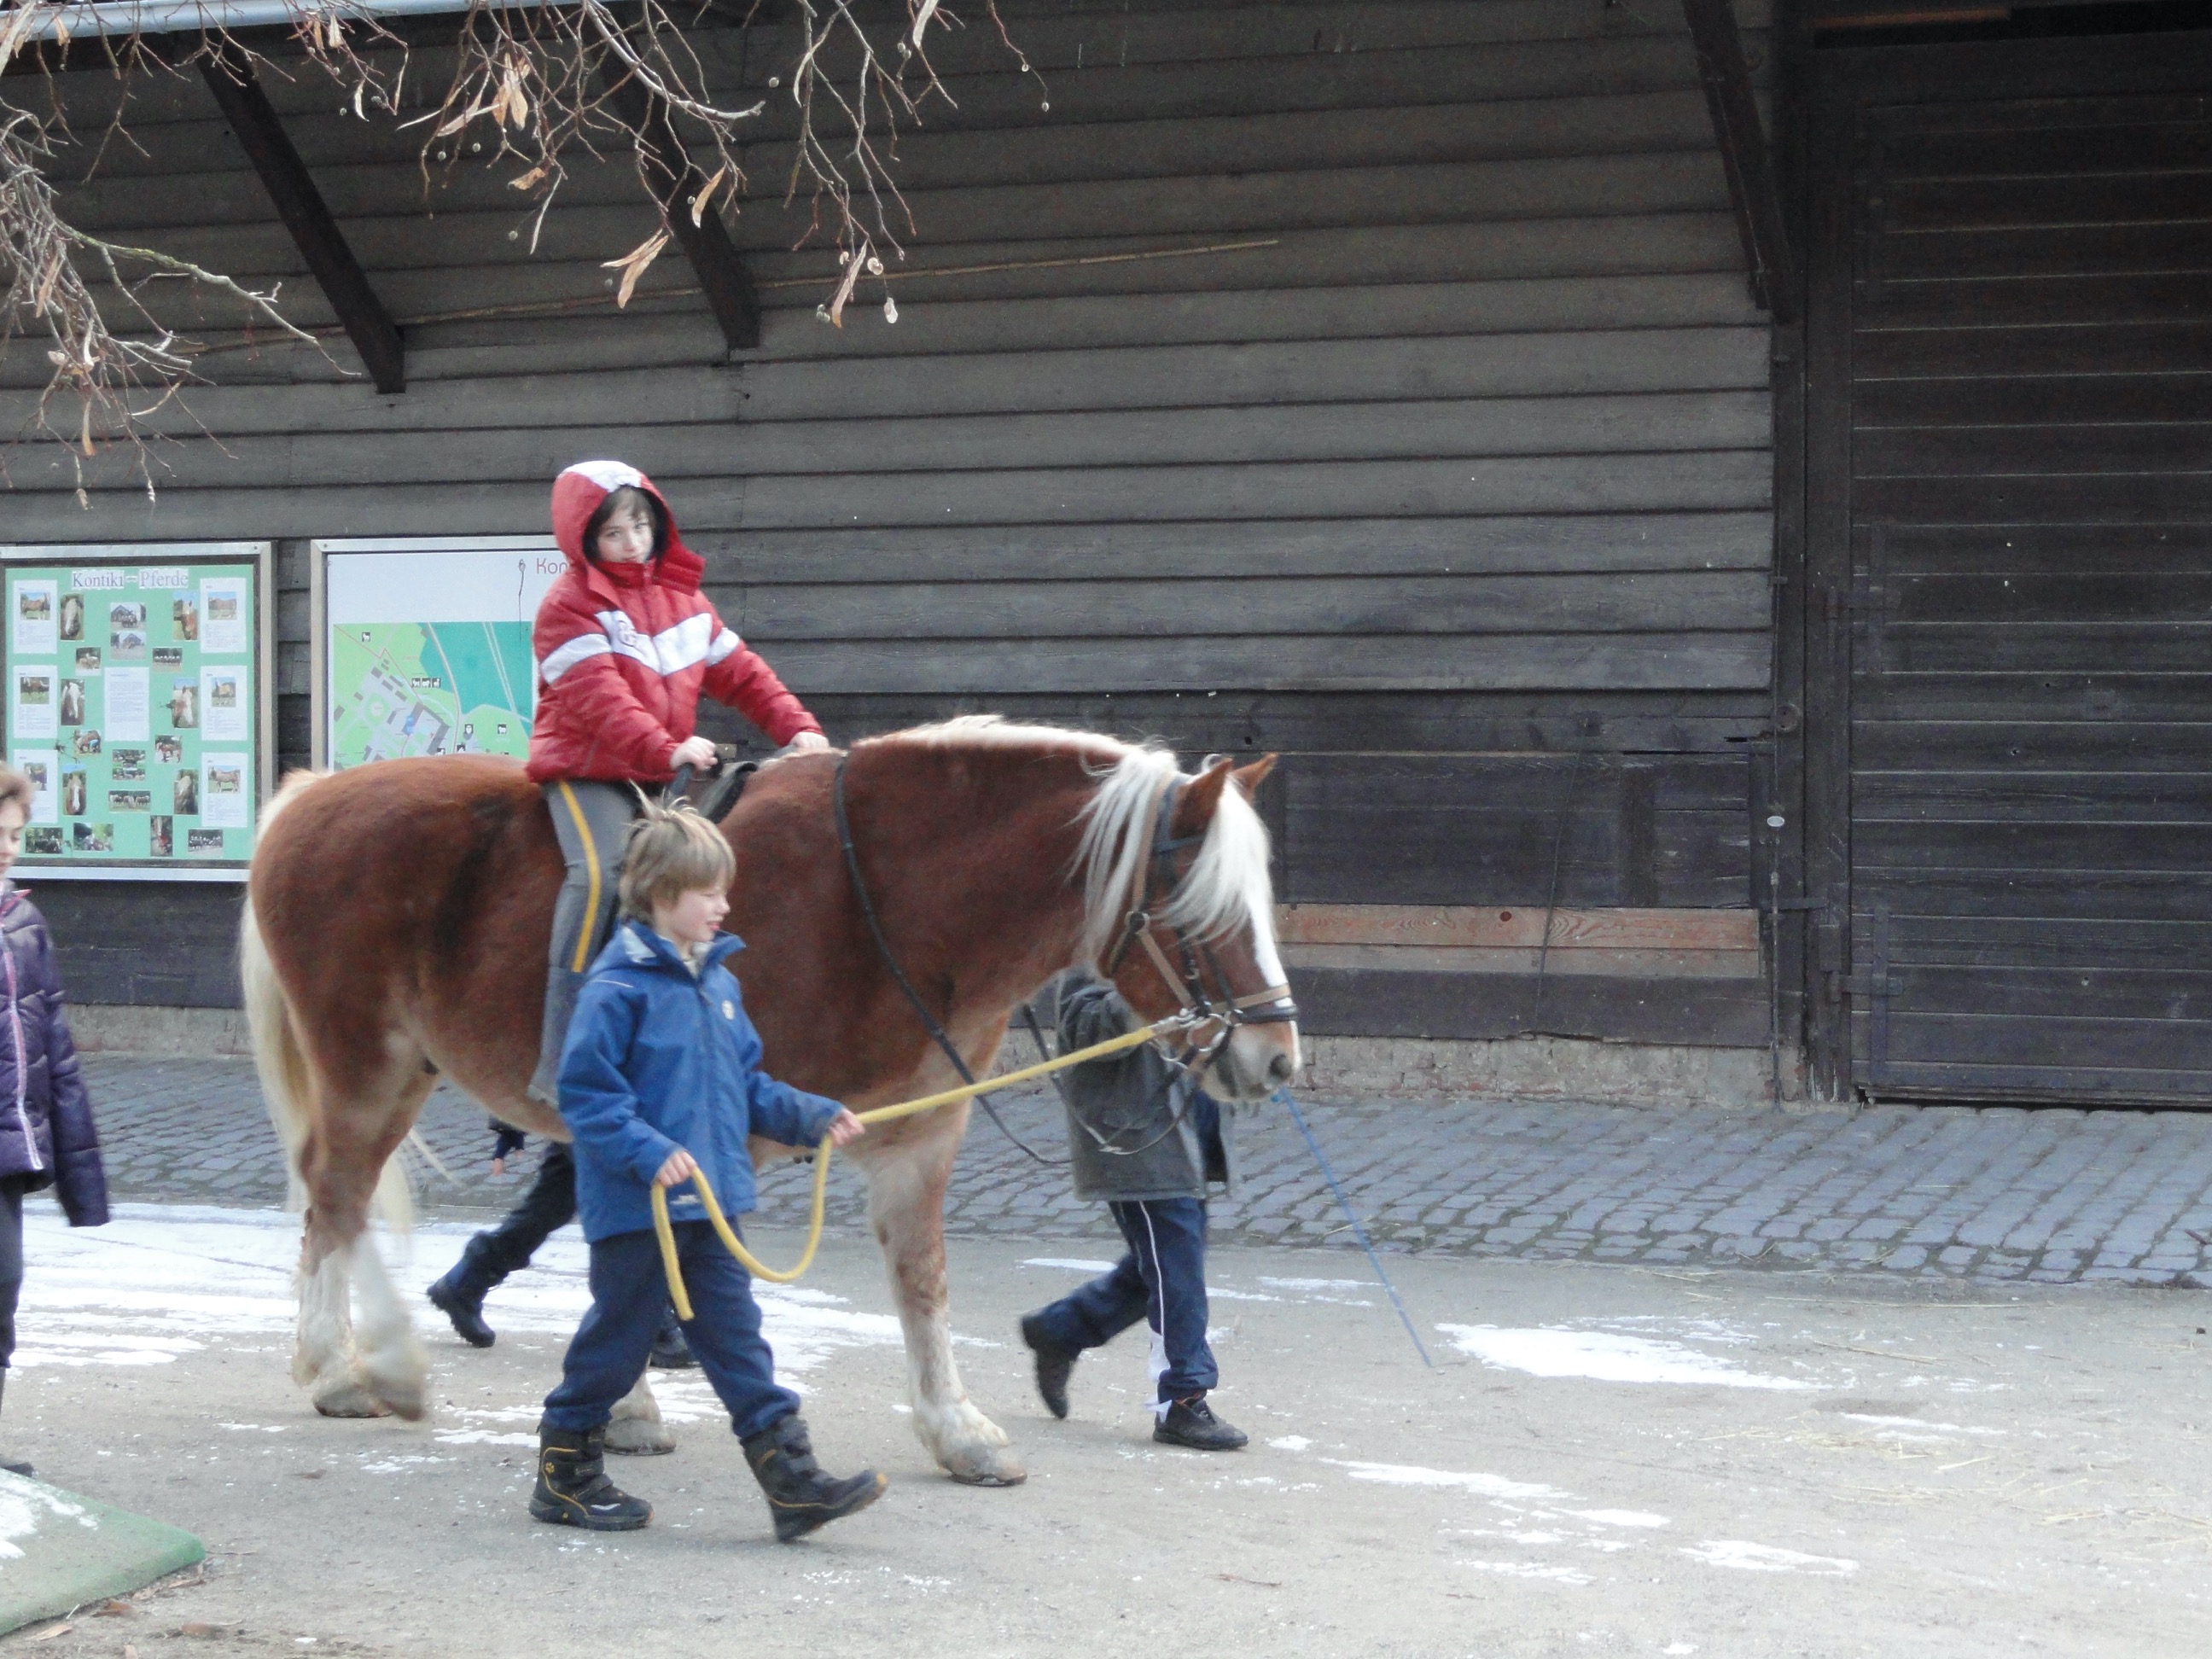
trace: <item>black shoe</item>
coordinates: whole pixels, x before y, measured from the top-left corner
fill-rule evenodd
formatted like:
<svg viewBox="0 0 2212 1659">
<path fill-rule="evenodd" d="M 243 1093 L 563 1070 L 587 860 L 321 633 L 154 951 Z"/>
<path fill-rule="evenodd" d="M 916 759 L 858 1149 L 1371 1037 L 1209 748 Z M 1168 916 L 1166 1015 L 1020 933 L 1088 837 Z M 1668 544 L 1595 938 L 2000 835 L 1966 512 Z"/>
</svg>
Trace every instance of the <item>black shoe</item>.
<svg viewBox="0 0 2212 1659">
<path fill-rule="evenodd" d="M 828 1475 L 817 1466 L 805 1422 L 795 1413 L 741 1442 L 745 1456 L 770 1505 L 778 1541 L 790 1541 L 873 1503 L 887 1487 L 887 1479 L 870 1469 L 842 1480 Z"/>
<path fill-rule="evenodd" d="M 482 1316 L 483 1293 L 472 1293 L 457 1282 L 458 1268 L 433 1283 L 426 1291 L 427 1298 L 447 1316 L 458 1334 L 474 1347 L 489 1348 L 495 1345 L 495 1334 Z"/>
<path fill-rule="evenodd" d="M 649 1364 L 654 1369 L 676 1370 L 696 1368 L 699 1364 L 679 1323 L 672 1317 L 655 1335 L 651 1349 Z"/>
<path fill-rule="evenodd" d="M 572 1525 L 595 1531 L 619 1531 L 642 1528 L 651 1519 L 651 1504 L 621 1492 L 604 1473 L 604 1427 L 586 1431 L 557 1430 L 541 1426 L 537 1480 L 529 1504 L 531 1515 L 540 1521 Z"/>
<path fill-rule="evenodd" d="M 1020 1333 L 1024 1344 L 1034 1352 L 1036 1388 L 1044 1404 L 1056 1419 L 1066 1419 L 1069 1413 L 1068 1386 L 1076 1354 L 1046 1342 L 1036 1333 L 1036 1316 L 1024 1316 L 1020 1322 Z"/>
<path fill-rule="evenodd" d="M 1202 1392 L 1188 1399 L 1173 1401 L 1157 1424 L 1152 1438 L 1158 1443 L 1208 1451 L 1240 1449 L 1248 1444 L 1249 1436 L 1213 1415 Z"/>
</svg>

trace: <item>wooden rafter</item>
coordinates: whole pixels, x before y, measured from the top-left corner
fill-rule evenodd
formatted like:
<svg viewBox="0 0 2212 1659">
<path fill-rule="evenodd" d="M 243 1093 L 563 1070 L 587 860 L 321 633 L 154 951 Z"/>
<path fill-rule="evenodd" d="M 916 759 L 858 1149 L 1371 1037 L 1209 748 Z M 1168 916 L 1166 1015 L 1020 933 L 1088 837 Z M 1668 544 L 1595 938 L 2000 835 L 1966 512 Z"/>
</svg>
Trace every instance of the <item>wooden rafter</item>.
<svg viewBox="0 0 2212 1659">
<path fill-rule="evenodd" d="M 1797 267 L 1791 252 L 1772 155 L 1759 116 L 1731 0 L 1682 0 L 1755 295 L 1778 323 L 1793 324 L 1799 317 Z"/>
<path fill-rule="evenodd" d="M 320 287 L 343 325 L 379 391 L 393 394 L 405 390 L 404 348 L 399 331 L 370 285 L 261 85 L 251 60 L 235 47 L 225 46 L 202 60 L 203 74 L 228 122 Z"/>
<path fill-rule="evenodd" d="M 639 133 L 641 170 L 669 229 L 691 265 L 730 350 L 757 347 L 761 336 L 760 307 L 752 281 L 718 213 L 709 208 L 694 222 L 693 202 L 707 181 L 690 158 L 665 100 L 647 92 L 620 65 L 610 64 L 605 74 L 609 100 L 618 117 Z"/>
</svg>

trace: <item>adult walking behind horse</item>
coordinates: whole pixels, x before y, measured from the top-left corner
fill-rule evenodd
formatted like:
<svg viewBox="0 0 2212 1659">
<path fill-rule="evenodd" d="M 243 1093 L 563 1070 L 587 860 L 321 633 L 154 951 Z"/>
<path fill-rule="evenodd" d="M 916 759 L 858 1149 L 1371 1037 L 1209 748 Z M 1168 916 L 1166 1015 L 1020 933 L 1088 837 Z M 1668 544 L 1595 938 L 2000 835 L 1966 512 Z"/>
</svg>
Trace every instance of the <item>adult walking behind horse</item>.
<svg viewBox="0 0 2212 1659">
<path fill-rule="evenodd" d="M 1273 760 L 1182 775 L 1169 753 L 1099 736 L 970 717 L 782 762 L 762 772 L 723 827 L 738 857 L 729 925 L 750 947 L 732 959 L 775 1075 L 863 1110 L 959 1082 L 884 957 L 887 950 L 968 1066 L 981 1073 L 1000 1046 L 1012 1008 L 1067 966 L 1114 963 L 1113 981 L 1145 1021 L 1195 1009 L 1192 1042 L 1211 1052 L 1207 1089 L 1228 1099 L 1262 1097 L 1295 1075 L 1299 1042 L 1273 937 L 1267 834 L 1249 800 Z M 405 1202 L 392 1158 L 440 1072 L 517 1128 L 566 1139 L 559 1117 L 526 1093 L 537 1054 L 552 908 L 564 867 L 546 808 L 518 766 L 489 757 L 396 760 L 288 783 L 264 817 L 241 934 L 242 967 L 262 1085 L 307 1200 L 295 1374 L 326 1415 L 422 1414 L 426 1359 L 373 1244 L 361 1248 L 373 1197 Z M 964 1103 L 885 1125 L 854 1148 L 905 1335 L 915 1430 L 939 1462 L 959 1480 L 1011 1484 L 1024 1475 L 1005 1434 L 968 1400 L 951 1354 L 942 1233 L 942 1195 L 968 1115 Z M 841 789 L 880 946 L 841 847 L 834 796 Z M 350 1284 L 358 1277 L 362 1320 L 352 1327 Z"/>
</svg>

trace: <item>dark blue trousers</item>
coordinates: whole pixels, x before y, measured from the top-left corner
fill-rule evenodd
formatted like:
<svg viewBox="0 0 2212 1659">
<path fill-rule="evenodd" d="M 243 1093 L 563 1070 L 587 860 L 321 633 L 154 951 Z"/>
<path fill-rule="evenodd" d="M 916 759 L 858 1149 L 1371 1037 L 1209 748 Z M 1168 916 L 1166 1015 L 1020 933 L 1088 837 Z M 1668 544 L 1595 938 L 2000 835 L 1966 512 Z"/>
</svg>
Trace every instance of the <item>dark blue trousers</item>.
<svg viewBox="0 0 2212 1659">
<path fill-rule="evenodd" d="M 1111 1202 L 1109 1208 L 1130 1249 L 1112 1270 L 1034 1315 L 1034 1328 L 1041 1340 L 1072 1352 L 1098 1346 L 1143 1318 L 1152 1334 L 1152 1371 L 1156 1382 L 1156 1411 L 1164 1411 L 1165 1402 L 1213 1389 L 1219 1371 L 1206 1340 L 1208 1302 L 1204 1268 L 1208 1207 L 1195 1197 Z"/>
<path fill-rule="evenodd" d="M 597 1240 L 590 1245 L 590 1282 L 593 1301 L 566 1354 L 562 1382 L 546 1397 L 544 1424 L 551 1428 L 581 1431 L 602 1426 L 641 1376 L 668 1304 L 669 1291 L 655 1234 L 648 1230 Z M 746 1271 L 726 1249 L 708 1222 L 678 1222 L 673 1228 L 680 1267 L 696 1316 L 682 1328 L 707 1377 L 730 1413 L 734 1433 L 747 1438 L 799 1410 L 799 1397 L 775 1382 L 772 1351 L 761 1334 L 761 1315 Z"/>
</svg>

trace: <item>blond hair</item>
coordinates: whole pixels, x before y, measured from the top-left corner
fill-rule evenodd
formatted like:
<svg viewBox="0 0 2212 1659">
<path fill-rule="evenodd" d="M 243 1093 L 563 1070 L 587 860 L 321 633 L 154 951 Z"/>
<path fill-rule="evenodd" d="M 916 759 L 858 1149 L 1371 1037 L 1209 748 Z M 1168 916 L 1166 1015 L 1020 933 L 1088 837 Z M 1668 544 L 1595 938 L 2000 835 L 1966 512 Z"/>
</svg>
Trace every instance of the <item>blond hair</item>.
<svg viewBox="0 0 2212 1659">
<path fill-rule="evenodd" d="M 21 805 L 27 822 L 34 811 L 37 789 L 31 778 L 12 767 L 0 763 L 0 809 L 12 804 Z"/>
<path fill-rule="evenodd" d="M 726 890 L 734 876 L 734 858 L 729 845 L 717 827 L 696 813 L 687 801 L 668 808 L 648 802 L 629 832 L 617 891 L 624 914 L 649 922 L 654 905 L 670 903 L 686 892 L 702 890 Z"/>
</svg>

